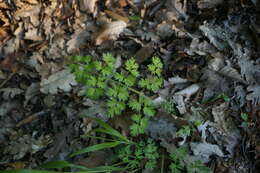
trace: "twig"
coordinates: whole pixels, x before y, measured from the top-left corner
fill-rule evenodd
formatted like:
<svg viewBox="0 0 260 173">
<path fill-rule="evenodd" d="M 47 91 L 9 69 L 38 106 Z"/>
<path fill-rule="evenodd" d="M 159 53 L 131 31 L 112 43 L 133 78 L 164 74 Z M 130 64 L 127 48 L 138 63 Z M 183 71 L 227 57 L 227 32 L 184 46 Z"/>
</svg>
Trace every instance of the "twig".
<svg viewBox="0 0 260 173">
<path fill-rule="evenodd" d="M 2 88 L 13 76 L 16 72 L 12 72 L 8 77 L 8 78 L 1 83 L 0 88 Z"/>
<path fill-rule="evenodd" d="M 18 128 L 22 126 L 31 122 L 40 116 L 43 115 L 49 111 L 44 110 L 46 111 L 41 111 L 30 116 L 25 118 L 26 119 L 21 120 L 20 122 L 16 124 L 17 129 Z"/>
</svg>

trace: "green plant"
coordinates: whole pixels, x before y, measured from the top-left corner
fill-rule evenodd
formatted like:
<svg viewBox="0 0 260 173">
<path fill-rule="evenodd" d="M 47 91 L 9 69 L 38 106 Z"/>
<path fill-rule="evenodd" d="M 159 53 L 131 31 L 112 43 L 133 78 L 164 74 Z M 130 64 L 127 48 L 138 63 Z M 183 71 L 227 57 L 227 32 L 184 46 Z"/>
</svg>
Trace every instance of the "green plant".
<svg viewBox="0 0 260 173">
<path fill-rule="evenodd" d="M 170 159 L 173 161 L 170 165 L 170 169 L 172 173 L 181 173 L 181 170 L 183 170 L 185 166 L 185 164 L 184 159 L 188 152 L 188 150 L 184 147 L 179 147 L 178 149 L 177 147 L 173 154 L 172 152 L 170 155 Z"/>
<path fill-rule="evenodd" d="M 142 161 L 145 161 L 144 166 L 145 164 L 145 168 L 152 170 L 156 167 L 157 159 L 159 158 L 159 154 L 157 150 L 157 147 L 155 143 L 152 139 L 148 139 L 147 141 L 141 141 L 133 145 L 129 145 L 120 149 L 118 155 L 120 159 L 126 166 L 129 170 L 137 170 L 141 168 L 141 165 Z"/>
<path fill-rule="evenodd" d="M 243 120 L 241 124 L 241 128 L 242 127 L 246 129 L 248 126 L 248 114 L 246 113 L 241 113 L 241 115 L 240 115 L 242 120 Z"/>
<path fill-rule="evenodd" d="M 129 19 L 133 21 L 140 21 L 141 19 L 141 17 L 136 15 L 132 16 L 129 16 Z"/>
<path fill-rule="evenodd" d="M 177 113 L 176 109 L 176 105 L 174 101 L 172 100 L 165 100 L 167 101 L 163 101 L 160 106 L 160 107 L 168 113 L 171 114 L 176 114 Z"/>
<path fill-rule="evenodd" d="M 152 170 L 156 167 L 157 159 L 159 158 L 159 154 L 157 150 L 157 147 L 154 141 L 151 139 L 146 140 L 138 142 L 134 142 L 128 139 L 110 126 L 106 123 L 98 119 L 95 119 L 101 127 L 101 128 L 94 129 L 93 131 L 98 132 L 104 133 L 110 136 L 110 138 L 104 138 L 105 142 L 91 146 L 90 146 L 79 151 L 75 152 L 70 155 L 72 157 L 82 154 L 109 148 L 114 148 L 119 147 L 117 154 L 117 158 L 118 158 L 116 165 L 122 167 L 122 169 L 128 172 L 134 172 L 139 170 L 142 169 L 141 163 L 144 163 L 145 167 Z M 92 137 L 94 136 L 84 135 L 88 137 Z M 110 166 L 114 169 L 116 167 Z"/>
<path fill-rule="evenodd" d="M 192 133 L 196 131 L 197 127 L 201 125 L 203 123 L 199 120 L 195 120 L 197 121 L 191 122 L 187 125 L 182 126 L 177 132 L 177 134 L 176 132 L 177 136 L 182 137 L 187 137 L 191 135 Z"/>
<path fill-rule="evenodd" d="M 214 102 L 219 99 L 222 99 L 226 102 L 230 102 L 231 98 L 226 94 L 228 93 L 222 93 L 218 95 L 213 97 L 214 98 L 211 98 L 207 100 L 202 101 L 202 104 L 207 104 L 213 102 Z"/>
<path fill-rule="evenodd" d="M 188 159 L 186 158 L 189 156 L 188 153 L 188 149 L 185 147 L 178 147 L 180 148 L 176 148 L 174 152 L 170 154 L 170 158 L 172 162 L 171 163 L 169 168 L 170 168 L 171 173 L 180 173 L 187 169 L 188 173 L 208 173 L 211 171 L 208 167 L 204 166 L 201 162 L 197 160 L 193 161 L 191 161 Z"/>
<path fill-rule="evenodd" d="M 71 64 L 70 67 L 71 71 L 75 74 L 76 80 L 86 86 L 86 93 L 87 97 L 97 100 L 98 99 L 102 99 L 106 101 L 107 114 L 109 118 L 122 114 L 127 108 L 133 111 L 132 120 L 134 122 L 130 128 L 133 136 L 144 133 L 145 128 L 147 127 L 149 118 L 155 115 L 156 111 L 151 99 L 149 97 L 150 94 L 159 90 L 163 83 L 163 79 L 161 75 L 163 66 L 160 59 L 157 57 L 152 57 L 152 63 L 147 66 L 148 73 L 142 74 L 139 71 L 139 66 L 133 58 L 126 61 L 125 65 L 121 68 L 116 69 L 115 65 L 116 59 L 111 54 L 107 53 L 102 55 L 102 60 L 94 60 L 89 56 L 76 56 L 72 58 L 75 63 Z"/>
</svg>

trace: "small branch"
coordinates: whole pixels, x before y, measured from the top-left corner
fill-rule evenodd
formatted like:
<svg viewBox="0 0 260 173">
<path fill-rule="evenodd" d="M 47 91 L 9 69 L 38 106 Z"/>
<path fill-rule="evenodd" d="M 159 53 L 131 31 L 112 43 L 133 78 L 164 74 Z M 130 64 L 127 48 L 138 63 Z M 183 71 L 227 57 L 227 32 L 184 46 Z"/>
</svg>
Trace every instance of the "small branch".
<svg viewBox="0 0 260 173">
<path fill-rule="evenodd" d="M 7 79 L 2 82 L 0 86 L 1 89 L 12 77 L 13 77 L 16 72 L 14 72 L 10 74 Z"/>
</svg>

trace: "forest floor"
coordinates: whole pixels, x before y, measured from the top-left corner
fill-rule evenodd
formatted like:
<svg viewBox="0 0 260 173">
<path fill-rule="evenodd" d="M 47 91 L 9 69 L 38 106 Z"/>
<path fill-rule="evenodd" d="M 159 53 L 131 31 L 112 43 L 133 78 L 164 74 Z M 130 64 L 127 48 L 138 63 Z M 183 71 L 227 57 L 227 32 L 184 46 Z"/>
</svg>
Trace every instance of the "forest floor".
<svg viewBox="0 0 260 173">
<path fill-rule="evenodd" d="M 148 156 L 144 156 L 137 164 L 138 168 L 134 170 L 125 170 L 120 172 L 183 172 L 204 172 L 187 166 L 190 160 L 198 160 L 214 173 L 256 173 L 260 168 L 260 23 L 260 0 L 254 0 L 111 0 L 0 0 L 0 170 L 38 169 L 37 166 L 50 161 L 66 161 L 89 168 L 115 164 L 117 148 L 111 148 L 69 158 L 70 154 L 92 145 L 103 143 L 106 135 L 91 131 L 98 126 L 93 117 L 103 120 L 129 139 L 138 142 L 142 140 L 151 139 L 157 147 L 157 151 L 151 154 L 159 153 L 154 169 L 147 169 Z M 147 75 L 146 67 L 151 63 L 153 57 L 159 57 L 163 65 L 162 72 L 163 83 L 159 89 L 149 94 L 156 108 L 156 114 L 149 119 L 148 125 L 143 134 L 132 137 L 131 126 L 134 120 L 129 118 L 131 111 L 127 110 L 112 118 L 108 118 L 105 100 L 92 100 L 84 94 L 86 89 L 68 68 L 73 63 L 71 56 L 89 56 L 99 61 L 104 53 L 110 53 L 116 60 L 117 70 L 121 69 L 128 60 L 133 57 L 139 66 L 140 74 Z M 184 160 L 170 158 L 169 153 L 177 153 L 177 149 L 184 146 L 189 150 Z M 90 132 L 96 138 L 82 137 Z M 68 171 L 76 171 L 76 168 L 64 168 Z M 137 154 L 132 161 L 137 159 Z"/>
</svg>

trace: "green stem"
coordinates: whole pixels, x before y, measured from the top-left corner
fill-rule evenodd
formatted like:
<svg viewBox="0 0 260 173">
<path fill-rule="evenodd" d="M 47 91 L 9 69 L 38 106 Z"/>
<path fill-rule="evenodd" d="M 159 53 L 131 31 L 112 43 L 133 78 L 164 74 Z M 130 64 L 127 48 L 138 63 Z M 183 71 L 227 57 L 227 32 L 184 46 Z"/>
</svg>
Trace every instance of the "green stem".
<svg viewBox="0 0 260 173">
<path fill-rule="evenodd" d="M 161 173 L 165 172 L 164 171 L 164 165 L 165 157 L 163 153 L 162 157 L 161 168 Z"/>
<path fill-rule="evenodd" d="M 118 166 L 126 163 L 122 162 L 119 162 L 119 163 L 114 164 L 111 166 Z"/>
<path fill-rule="evenodd" d="M 101 139 L 107 141 L 116 142 L 119 140 L 114 140 L 101 137 L 94 136 L 88 135 L 84 134 L 86 135 L 81 135 L 81 137 L 86 138 L 87 137 L 97 139 Z"/>
<path fill-rule="evenodd" d="M 145 97 L 149 99 L 152 99 L 144 94 L 144 93 L 137 90 L 131 87 L 127 86 L 124 84 L 120 82 L 116 81 L 112 79 L 109 80 L 112 82 L 114 82 L 122 86 L 126 86 L 129 90 L 141 96 Z"/>
<path fill-rule="evenodd" d="M 130 87 L 127 87 L 130 91 L 135 92 L 137 94 L 147 97 L 143 92 L 140 92 Z"/>
</svg>

